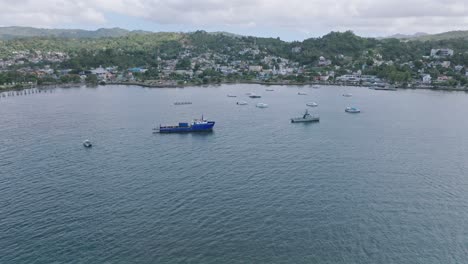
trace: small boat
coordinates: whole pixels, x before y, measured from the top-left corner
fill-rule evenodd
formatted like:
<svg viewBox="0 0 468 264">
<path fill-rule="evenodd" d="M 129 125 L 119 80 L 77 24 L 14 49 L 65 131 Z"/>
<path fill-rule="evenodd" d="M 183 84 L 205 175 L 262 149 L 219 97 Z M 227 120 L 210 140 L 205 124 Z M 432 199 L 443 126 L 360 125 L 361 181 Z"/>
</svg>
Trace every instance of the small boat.
<svg viewBox="0 0 468 264">
<path fill-rule="evenodd" d="M 193 103 L 191 102 L 175 102 L 174 105 L 190 105 Z"/>
<path fill-rule="evenodd" d="M 86 140 L 83 142 L 83 146 L 87 148 L 91 148 L 92 146 L 92 142 L 91 144 L 90 140 Z"/>
<path fill-rule="evenodd" d="M 232 95 L 228 94 L 227 97 L 232 97 L 233 98 L 238 97 L 236 95 Z"/>
<path fill-rule="evenodd" d="M 298 92 L 298 95 L 307 95 L 307 93 L 303 92 Z"/>
<path fill-rule="evenodd" d="M 261 96 L 260 95 L 252 94 L 250 95 L 249 96 L 249 97 L 254 99 L 261 98 Z"/>
<path fill-rule="evenodd" d="M 359 113 L 362 111 L 358 108 L 354 107 L 346 107 L 345 112 L 352 113 Z"/>
<path fill-rule="evenodd" d="M 316 89 L 320 89 L 320 86 L 318 85 L 313 85 L 312 88 Z"/>
<path fill-rule="evenodd" d="M 274 91 L 274 89 L 266 89 L 266 91 Z"/>
<path fill-rule="evenodd" d="M 258 108 L 268 108 L 268 104 L 262 103 L 257 103 L 256 106 Z"/>
<path fill-rule="evenodd" d="M 319 105 L 315 102 L 310 102 L 305 104 L 307 105 L 306 106 L 312 107 L 316 107 Z"/>
<path fill-rule="evenodd" d="M 235 104 L 239 105 L 247 105 L 248 103 L 244 101 L 240 101 Z"/>
<path fill-rule="evenodd" d="M 153 129 L 157 132 L 162 133 L 177 133 L 198 132 L 208 132 L 212 131 L 213 127 L 214 127 L 215 123 L 214 121 L 209 121 L 205 120 L 202 115 L 202 118 L 193 120 L 191 123 L 184 122 L 180 122 L 176 125 L 164 125 L 166 126 L 161 125 L 160 124 L 159 129 Z"/>
<path fill-rule="evenodd" d="M 352 94 L 350 93 L 346 93 L 342 95 L 345 97 L 352 97 Z"/>
<path fill-rule="evenodd" d="M 293 123 L 304 122 L 319 122 L 320 120 L 319 116 L 317 115 L 313 115 L 309 114 L 308 110 L 306 108 L 305 112 L 302 117 L 291 118 L 291 122 Z"/>
</svg>

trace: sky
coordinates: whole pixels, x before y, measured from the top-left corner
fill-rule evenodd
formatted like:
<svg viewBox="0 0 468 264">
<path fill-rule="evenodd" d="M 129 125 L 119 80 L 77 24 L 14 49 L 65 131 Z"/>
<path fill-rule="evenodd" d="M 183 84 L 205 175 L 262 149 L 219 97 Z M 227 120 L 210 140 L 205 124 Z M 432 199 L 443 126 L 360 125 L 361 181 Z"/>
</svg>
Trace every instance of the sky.
<svg viewBox="0 0 468 264">
<path fill-rule="evenodd" d="M 197 30 L 216 31 L 225 31 L 238 34 L 268 37 L 279 37 L 284 40 L 292 41 L 321 36 L 331 31 L 353 30 L 357 35 L 372 37 L 387 36 L 398 33 L 409 34 L 420 32 L 437 33 L 455 30 L 468 30 L 468 0 L 450 0 L 39 0 L 0 0 L 0 26 L 28 26 L 46 28 L 77 28 L 94 30 L 100 28 L 119 27 L 132 30 L 165 31 L 188 32 Z"/>
</svg>

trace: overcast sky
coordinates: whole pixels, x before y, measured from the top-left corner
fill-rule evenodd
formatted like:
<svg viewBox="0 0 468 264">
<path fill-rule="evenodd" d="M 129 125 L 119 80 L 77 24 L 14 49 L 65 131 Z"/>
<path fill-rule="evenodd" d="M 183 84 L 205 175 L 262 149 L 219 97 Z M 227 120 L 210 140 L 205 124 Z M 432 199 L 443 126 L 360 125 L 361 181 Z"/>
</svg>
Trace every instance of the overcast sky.
<svg viewBox="0 0 468 264">
<path fill-rule="evenodd" d="M 287 40 L 300 40 L 311 37 L 317 37 L 332 31 L 352 30 L 360 36 L 385 36 L 397 33 L 411 34 L 418 32 L 436 33 L 453 30 L 468 30 L 468 0 L 298 0 L 39 0 L 0 0 L 0 26 L 28 26 L 52 28 L 74 28 L 95 29 L 103 27 L 120 27 L 130 29 L 139 29 L 155 31 L 193 31 L 199 29 L 210 31 L 227 31 L 240 34 L 277 37 Z"/>
</svg>

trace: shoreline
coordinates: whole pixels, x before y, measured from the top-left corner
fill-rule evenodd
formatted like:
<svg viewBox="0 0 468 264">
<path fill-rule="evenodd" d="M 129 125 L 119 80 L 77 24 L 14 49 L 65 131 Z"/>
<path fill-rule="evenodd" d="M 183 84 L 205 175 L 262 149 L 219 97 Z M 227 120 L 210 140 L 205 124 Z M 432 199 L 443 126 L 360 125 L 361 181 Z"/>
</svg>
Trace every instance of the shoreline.
<svg viewBox="0 0 468 264">
<path fill-rule="evenodd" d="M 370 88 L 371 86 L 351 84 L 339 83 L 329 83 L 313 82 L 309 83 L 281 82 L 273 82 L 251 81 L 237 81 L 233 82 L 222 82 L 218 83 L 196 84 L 192 83 L 182 84 L 155 84 L 140 82 L 110 82 L 105 85 L 131 85 L 144 87 L 149 88 L 176 88 L 197 87 L 218 85 L 229 84 L 255 84 L 267 86 L 310 86 L 314 85 L 327 86 L 340 86 L 357 87 Z M 419 86 L 415 87 L 399 87 L 395 90 L 403 89 L 401 90 L 425 90 L 448 91 L 461 91 L 468 92 L 468 87 L 459 88 L 455 87 L 431 86 Z M 396 91 L 389 89 L 381 89 L 381 91 Z"/>
<path fill-rule="evenodd" d="M 249 81 L 228 81 L 217 83 L 198 84 L 194 83 L 179 84 L 163 83 L 155 84 L 157 83 L 135 82 L 109 82 L 105 84 L 97 84 L 94 86 L 103 85 L 124 85 L 128 86 L 130 85 L 151 88 L 178 88 L 197 87 L 230 84 L 256 84 L 266 86 L 310 86 L 314 85 L 327 86 L 340 86 L 357 87 L 370 88 L 370 86 L 353 84 L 343 83 L 313 82 L 308 83 L 286 82 L 273 82 L 253 81 Z M 51 84 L 31 85 L 20 87 L 0 87 L 0 93 L 19 91 L 30 89 L 64 88 L 80 87 L 84 85 L 88 86 L 90 84 L 82 83 L 67 83 L 63 84 Z M 468 92 L 468 87 L 459 87 L 461 88 L 454 87 L 432 86 L 417 86 L 413 87 L 398 87 L 397 90 L 401 89 L 404 90 L 423 90 L 446 91 L 461 91 Z M 395 91 L 393 90 L 381 89 L 383 91 Z"/>
</svg>

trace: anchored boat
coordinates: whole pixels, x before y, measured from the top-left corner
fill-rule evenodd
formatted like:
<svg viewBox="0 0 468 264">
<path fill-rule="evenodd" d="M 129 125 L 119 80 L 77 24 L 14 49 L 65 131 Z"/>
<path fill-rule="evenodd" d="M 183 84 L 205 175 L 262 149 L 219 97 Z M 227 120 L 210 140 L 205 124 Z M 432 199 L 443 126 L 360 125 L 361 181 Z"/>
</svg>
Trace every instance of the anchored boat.
<svg viewBox="0 0 468 264">
<path fill-rule="evenodd" d="M 319 105 L 315 102 L 310 102 L 305 104 L 307 105 L 306 106 L 312 107 L 316 107 Z"/>
<path fill-rule="evenodd" d="M 309 114 L 308 110 L 306 108 L 305 112 L 302 117 L 291 118 L 291 122 L 293 123 L 304 122 L 319 122 L 320 120 L 319 116 L 317 115 L 313 115 Z"/>
<path fill-rule="evenodd" d="M 191 123 L 183 122 L 179 122 L 178 125 L 169 125 L 165 126 L 161 125 L 160 124 L 159 129 L 154 129 L 157 131 L 155 132 L 164 133 L 175 133 L 196 132 L 205 132 L 212 131 L 213 127 L 214 127 L 215 123 L 214 121 L 209 121 L 205 120 L 202 115 L 202 118 L 193 120 Z"/>
<path fill-rule="evenodd" d="M 261 96 L 260 95 L 252 94 L 248 96 L 251 98 L 255 98 L 253 99 L 261 98 Z"/>
<path fill-rule="evenodd" d="M 352 113 L 359 113 L 362 111 L 358 108 L 354 107 L 347 107 L 345 110 L 345 112 Z"/>
<path fill-rule="evenodd" d="M 268 108 L 268 104 L 264 103 L 257 103 L 256 106 L 258 108 Z"/>
<path fill-rule="evenodd" d="M 90 140 L 86 140 L 83 142 L 83 146 L 87 148 L 91 148 L 92 146 L 92 142 L 91 144 Z"/>
</svg>

